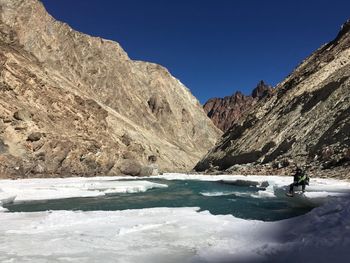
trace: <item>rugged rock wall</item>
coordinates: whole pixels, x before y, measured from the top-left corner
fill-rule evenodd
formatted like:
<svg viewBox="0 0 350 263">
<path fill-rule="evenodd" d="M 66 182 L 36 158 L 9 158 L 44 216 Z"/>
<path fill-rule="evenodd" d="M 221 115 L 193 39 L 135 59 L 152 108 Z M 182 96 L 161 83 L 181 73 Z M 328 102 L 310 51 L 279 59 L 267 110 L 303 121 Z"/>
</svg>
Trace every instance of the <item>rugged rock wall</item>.
<svg viewBox="0 0 350 263">
<path fill-rule="evenodd" d="M 271 172 L 271 168 L 288 166 L 291 162 L 304 164 L 308 165 L 311 172 L 318 175 L 332 173 L 336 176 L 350 177 L 350 73 L 350 20 L 343 26 L 337 37 L 332 41 L 320 48 L 298 66 L 293 73 L 277 86 L 275 94 L 270 98 L 263 99 L 223 136 L 219 143 L 196 165 L 195 170 L 202 171 L 215 168 L 220 170 L 239 171 L 244 169 L 248 172 L 263 173 L 267 171 Z"/>
<path fill-rule="evenodd" d="M 1 23 L 0 28 L 0 177 L 37 176 L 99 175 L 140 174 L 149 172 L 141 164 L 157 162 L 162 171 L 182 171 L 190 169 L 214 144 L 220 133 L 206 116 L 200 104 L 183 85 L 164 68 L 155 64 L 131 60 L 118 43 L 86 35 L 73 30 L 68 25 L 54 20 L 46 11 L 42 4 L 36 0 L 0 0 Z"/>
<path fill-rule="evenodd" d="M 236 123 L 243 114 L 245 112 L 250 109 L 260 100 L 267 96 L 271 96 L 273 93 L 273 88 L 262 81 L 260 81 L 257 86 L 252 92 L 251 96 L 247 96 L 239 92 L 237 92 L 231 96 L 227 96 L 223 98 L 214 98 L 210 99 L 205 103 L 203 107 L 209 118 L 211 118 L 213 122 L 217 127 L 223 131 L 227 131 L 232 125 Z"/>
</svg>

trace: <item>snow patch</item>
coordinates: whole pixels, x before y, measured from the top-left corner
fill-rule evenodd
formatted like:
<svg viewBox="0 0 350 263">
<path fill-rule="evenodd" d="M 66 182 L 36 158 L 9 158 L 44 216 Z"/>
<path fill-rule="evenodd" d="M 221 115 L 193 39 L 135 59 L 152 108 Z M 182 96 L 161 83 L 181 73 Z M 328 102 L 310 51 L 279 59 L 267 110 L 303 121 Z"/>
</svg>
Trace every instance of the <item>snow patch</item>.
<svg viewBox="0 0 350 263">
<path fill-rule="evenodd" d="M 0 188 L 0 206 L 6 204 L 11 203 L 15 200 L 16 196 L 17 195 L 13 195 L 3 192 Z"/>
<path fill-rule="evenodd" d="M 266 222 L 240 219 L 229 215 L 221 215 L 215 216 L 206 211 L 198 212 L 198 208 L 154 208 L 137 210 L 77 212 L 71 211 L 60 211 L 29 213 L 0 213 L 0 220 L 5 223 L 0 225 L 0 261 L 13 261 L 20 262 L 27 261 L 36 262 L 41 260 L 49 262 L 64 258 L 68 260 L 80 262 L 172 262 L 284 262 L 317 262 L 345 262 L 350 253 L 348 249 L 350 245 L 350 199 L 336 198 L 322 207 L 318 208 L 303 216 L 275 222 Z M 332 253 L 330 249 L 336 249 L 336 254 Z"/>
<path fill-rule="evenodd" d="M 218 191 L 220 192 L 200 192 L 201 195 L 211 197 L 224 196 L 231 195 L 235 195 L 239 194 L 239 192 L 231 191 L 233 192 L 227 191 L 229 192 Z"/>
<path fill-rule="evenodd" d="M 8 210 L 5 208 L 3 208 L 3 205 L 10 203 L 11 203 L 15 200 L 16 196 L 16 195 L 9 194 L 2 191 L 4 190 L 0 189 L 0 212 L 5 212 Z"/>
<path fill-rule="evenodd" d="M 163 188 L 168 186 L 165 184 L 160 184 L 142 180 L 143 181 L 138 181 L 134 180 L 130 181 L 116 180 L 116 178 L 110 179 L 112 178 L 95 177 L 97 178 L 67 178 L 45 179 L 31 179 L 9 180 L 0 180 L 0 189 L 9 196 L 16 196 L 16 201 L 21 201 L 44 200 L 69 198 L 80 197 L 88 197 L 101 196 L 111 194 L 144 192 L 153 188 Z M 0 193 L 0 201 L 1 199 L 1 191 Z"/>
</svg>

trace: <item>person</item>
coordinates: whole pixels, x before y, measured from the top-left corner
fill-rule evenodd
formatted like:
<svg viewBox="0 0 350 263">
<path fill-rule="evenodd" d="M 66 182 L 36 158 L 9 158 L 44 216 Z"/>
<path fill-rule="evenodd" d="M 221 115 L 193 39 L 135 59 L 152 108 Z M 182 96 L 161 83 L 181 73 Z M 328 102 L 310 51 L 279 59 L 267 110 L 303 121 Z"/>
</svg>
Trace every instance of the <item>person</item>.
<svg viewBox="0 0 350 263">
<path fill-rule="evenodd" d="M 302 186 L 302 191 L 304 194 L 306 186 L 307 185 L 309 184 L 309 178 L 305 171 L 301 168 L 302 167 L 297 166 L 295 171 L 293 183 L 290 186 L 289 191 L 289 195 L 292 196 L 293 196 L 294 192 L 294 187 L 301 186 Z"/>
</svg>

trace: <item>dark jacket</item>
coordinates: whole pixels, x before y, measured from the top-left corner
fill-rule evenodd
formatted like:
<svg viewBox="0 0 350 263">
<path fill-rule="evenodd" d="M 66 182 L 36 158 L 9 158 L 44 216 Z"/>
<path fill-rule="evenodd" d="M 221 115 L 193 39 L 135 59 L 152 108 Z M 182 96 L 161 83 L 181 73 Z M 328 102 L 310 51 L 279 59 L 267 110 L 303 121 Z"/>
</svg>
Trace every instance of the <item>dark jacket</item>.
<svg viewBox="0 0 350 263">
<path fill-rule="evenodd" d="M 297 169 L 294 176 L 294 183 L 300 184 L 300 185 L 304 184 L 308 184 L 309 179 L 308 178 L 307 174 L 302 169 L 298 168 Z"/>
</svg>

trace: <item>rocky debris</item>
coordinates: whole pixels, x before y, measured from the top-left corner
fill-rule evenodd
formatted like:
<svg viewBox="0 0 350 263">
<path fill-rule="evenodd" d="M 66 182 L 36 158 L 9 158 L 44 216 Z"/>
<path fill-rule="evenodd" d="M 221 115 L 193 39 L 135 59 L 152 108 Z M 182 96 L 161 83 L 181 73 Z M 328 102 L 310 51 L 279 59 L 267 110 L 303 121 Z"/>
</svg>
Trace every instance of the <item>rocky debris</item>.
<svg viewBox="0 0 350 263">
<path fill-rule="evenodd" d="M 350 31 L 349 20 L 342 28 L 336 39 L 321 47 L 305 60 L 282 82 L 276 86 L 274 93 L 259 102 L 228 130 L 217 144 L 195 167 L 195 171 L 211 171 L 214 166 L 219 171 L 246 174 L 292 174 L 291 163 L 306 166 L 311 174 L 317 176 L 335 177 L 349 179 L 350 173 L 349 149 L 350 145 Z M 256 96 L 261 93 L 255 92 Z"/>
<path fill-rule="evenodd" d="M 119 168 L 122 173 L 126 175 L 136 176 L 140 175 L 141 170 L 142 166 L 138 161 L 130 159 L 126 159 L 122 161 Z"/>
<path fill-rule="evenodd" d="M 259 100 L 263 98 L 268 96 L 272 96 L 274 92 L 273 88 L 270 85 L 266 84 L 265 83 L 262 79 L 253 90 L 251 96 L 252 97 Z"/>
<path fill-rule="evenodd" d="M 148 162 L 151 164 L 158 162 L 157 161 L 157 156 L 153 155 L 150 155 L 148 158 Z"/>
<path fill-rule="evenodd" d="M 147 165 L 142 165 L 141 163 L 134 159 L 123 159 L 119 165 L 121 173 L 132 176 L 153 176 L 158 175 L 158 166 L 154 163 Z"/>
<path fill-rule="evenodd" d="M 126 145 L 126 146 L 130 146 L 130 145 L 132 141 L 132 139 L 129 134 L 126 133 L 122 135 L 121 139 L 122 143 Z"/>
<path fill-rule="evenodd" d="M 251 95 L 247 96 L 238 91 L 234 95 L 221 98 L 213 98 L 208 100 L 204 105 L 204 109 L 208 116 L 218 128 L 225 132 L 233 126 L 241 117 L 245 112 L 249 110 L 259 101 L 268 96 L 272 96 L 273 92 L 273 88 L 262 81 L 260 81 L 257 86 L 253 90 Z"/>
<path fill-rule="evenodd" d="M 219 167 L 213 167 L 209 168 L 203 172 L 193 171 L 193 173 L 207 174 L 212 175 L 228 174 L 237 175 L 264 175 L 268 176 L 272 175 L 293 176 L 295 172 L 295 163 L 293 162 L 287 166 L 283 165 L 283 161 L 276 161 L 272 163 L 264 164 L 249 164 L 237 164 L 232 166 L 227 169 L 223 170 Z M 319 163 L 319 166 L 315 164 L 308 164 L 298 163 L 307 173 L 310 177 L 325 178 L 335 178 L 345 180 L 349 180 L 349 174 L 350 164 L 335 166 L 329 169 L 324 169 Z"/>
<path fill-rule="evenodd" d="M 16 111 L 13 116 L 16 120 L 23 121 L 30 121 L 32 117 L 30 113 L 29 111 L 28 113 L 28 111 L 24 109 L 19 109 L 21 110 Z"/>
<path fill-rule="evenodd" d="M 123 171 L 134 174 L 153 174 L 157 167 L 150 169 L 149 156 L 153 155 L 157 157 L 156 164 L 161 171 L 185 171 L 190 169 L 215 143 L 221 133 L 206 116 L 201 106 L 186 87 L 161 66 L 151 63 L 131 60 L 119 44 L 115 42 L 83 34 L 73 30 L 66 24 L 56 21 L 46 11 L 42 3 L 37 0 L 0 0 L 0 144 L 0 177 L 67 176 L 121 175 Z M 131 159 L 140 164 L 140 172 L 137 165 L 118 167 L 126 159 Z"/>
<path fill-rule="evenodd" d="M 28 136 L 27 140 L 32 142 L 39 141 L 41 139 L 42 135 L 42 133 L 38 132 L 34 132 L 32 133 Z"/>
<path fill-rule="evenodd" d="M 3 133 L 6 127 L 3 120 L 1 118 L 0 120 L 0 134 Z"/>
<path fill-rule="evenodd" d="M 24 177 L 25 173 L 24 166 L 22 160 L 19 158 L 9 154 L 0 154 L 0 173 L 3 177 L 8 178 L 15 178 Z"/>
<path fill-rule="evenodd" d="M 146 165 L 142 166 L 140 173 L 140 176 L 154 176 L 158 175 L 158 166 L 156 164 L 152 164 L 150 165 Z"/>
<path fill-rule="evenodd" d="M 155 116 L 159 117 L 164 114 L 168 114 L 172 112 L 171 111 L 169 103 L 163 98 L 161 98 L 157 95 L 153 94 L 147 102 L 149 107 L 151 111 Z"/>
<path fill-rule="evenodd" d="M 0 139 L 0 154 L 4 153 L 8 151 L 8 146 L 3 142 L 4 141 Z"/>
</svg>

